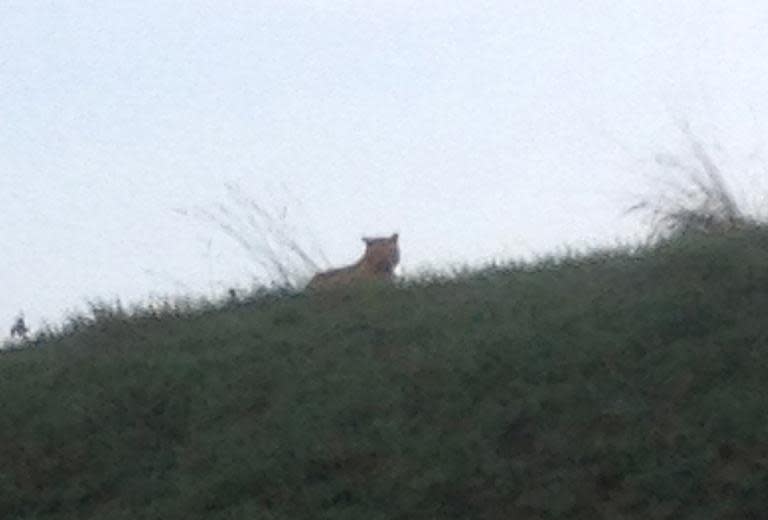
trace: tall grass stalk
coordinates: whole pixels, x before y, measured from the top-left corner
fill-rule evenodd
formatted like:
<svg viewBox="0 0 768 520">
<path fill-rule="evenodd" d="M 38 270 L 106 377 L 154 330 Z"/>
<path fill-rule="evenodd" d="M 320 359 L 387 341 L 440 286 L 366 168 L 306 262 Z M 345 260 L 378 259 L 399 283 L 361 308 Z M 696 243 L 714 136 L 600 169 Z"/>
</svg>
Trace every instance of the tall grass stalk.
<svg viewBox="0 0 768 520">
<path fill-rule="evenodd" d="M 651 226 L 650 242 L 671 238 L 691 232 L 713 233 L 726 231 L 753 223 L 755 219 L 745 213 L 727 183 L 723 171 L 700 138 L 692 131 L 688 122 L 682 121 L 678 126 L 686 141 L 688 151 L 681 153 L 660 153 L 655 156 L 654 161 L 656 165 L 676 177 L 671 179 L 667 176 L 657 180 L 654 194 L 642 198 L 628 209 L 627 213 L 644 212 Z M 663 190 L 658 189 L 659 184 L 663 186 Z"/>
<path fill-rule="evenodd" d="M 300 230 L 291 224 L 288 218 L 288 205 L 271 202 L 263 202 L 247 194 L 243 188 L 236 184 L 225 184 L 228 202 L 215 204 L 212 208 L 198 207 L 190 209 L 176 209 L 178 214 L 195 218 L 215 227 L 238 245 L 252 262 L 261 269 L 261 280 L 257 279 L 263 285 L 297 288 L 313 273 L 328 265 L 327 257 L 310 232 L 304 233 L 305 240 L 300 239 Z M 291 199 L 294 208 L 302 209 L 300 202 L 283 187 L 284 194 Z"/>
</svg>

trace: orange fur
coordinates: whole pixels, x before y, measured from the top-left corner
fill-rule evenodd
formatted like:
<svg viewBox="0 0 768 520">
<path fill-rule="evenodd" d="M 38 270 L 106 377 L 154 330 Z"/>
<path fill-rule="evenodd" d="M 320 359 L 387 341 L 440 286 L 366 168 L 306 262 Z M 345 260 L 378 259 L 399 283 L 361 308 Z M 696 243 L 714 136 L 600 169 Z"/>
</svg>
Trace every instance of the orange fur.
<svg viewBox="0 0 768 520">
<path fill-rule="evenodd" d="M 311 289 L 320 289 L 347 285 L 362 281 L 380 280 L 385 281 L 391 281 L 394 276 L 394 270 L 400 259 L 400 254 L 398 244 L 398 234 L 394 233 L 391 237 L 379 238 L 362 238 L 366 245 L 366 249 L 361 259 L 352 265 L 319 273 L 312 278 L 306 288 Z"/>
</svg>

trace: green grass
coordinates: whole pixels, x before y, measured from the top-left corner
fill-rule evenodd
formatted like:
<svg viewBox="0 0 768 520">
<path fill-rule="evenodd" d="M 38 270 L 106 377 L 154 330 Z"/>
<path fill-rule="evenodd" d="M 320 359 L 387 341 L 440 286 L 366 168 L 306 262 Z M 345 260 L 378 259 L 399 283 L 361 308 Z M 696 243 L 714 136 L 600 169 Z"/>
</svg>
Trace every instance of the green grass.
<svg viewBox="0 0 768 520">
<path fill-rule="evenodd" d="M 0 355 L 0 518 L 49 520 L 80 519 L 351 519 L 735 519 L 764 518 L 768 500 L 768 229 L 752 227 L 719 235 L 688 235 L 645 248 L 605 251 L 573 257 L 543 259 L 535 263 L 492 267 L 451 277 L 434 277 L 392 288 L 371 287 L 322 295 L 264 294 L 241 303 L 127 312 L 96 308 L 95 317 L 77 319 L 31 348 Z"/>
</svg>

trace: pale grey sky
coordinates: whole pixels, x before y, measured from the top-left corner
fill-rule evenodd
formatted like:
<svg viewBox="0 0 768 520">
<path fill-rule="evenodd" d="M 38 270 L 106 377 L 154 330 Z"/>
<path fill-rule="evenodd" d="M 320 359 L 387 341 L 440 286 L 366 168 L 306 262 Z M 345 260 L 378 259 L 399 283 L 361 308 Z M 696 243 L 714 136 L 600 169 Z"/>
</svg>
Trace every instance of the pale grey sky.
<svg viewBox="0 0 768 520">
<path fill-rule="evenodd" d="M 768 109 L 768 3 L 754 1 L 712 0 L 408 1 L 82 0 L 76 1 L 0 0 L 0 230 L 6 247 L 0 259 L 0 327 L 22 308 L 35 326 L 43 317 L 57 323 L 68 309 L 81 308 L 86 299 L 119 297 L 127 303 L 154 294 L 249 285 L 250 262 L 215 229 L 176 214 L 173 209 L 226 202 L 224 184 L 235 181 L 258 199 L 283 183 L 302 203 L 306 217 L 296 223 L 312 230 L 334 264 L 352 262 L 361 252 L 360 236 L 401 232 L 403 272 L 544 252 L 566 245 L 606 244 L 638 233 L 638 223 L 620 214 L 644 186 L 640 160 L 681 145 L 671 118 L 685 115 L 706 139 L 718 139 L 734 185 L 746 193 L 760 186 L 761 172 L 742 161 L 764 143 Z"/>
</svg>

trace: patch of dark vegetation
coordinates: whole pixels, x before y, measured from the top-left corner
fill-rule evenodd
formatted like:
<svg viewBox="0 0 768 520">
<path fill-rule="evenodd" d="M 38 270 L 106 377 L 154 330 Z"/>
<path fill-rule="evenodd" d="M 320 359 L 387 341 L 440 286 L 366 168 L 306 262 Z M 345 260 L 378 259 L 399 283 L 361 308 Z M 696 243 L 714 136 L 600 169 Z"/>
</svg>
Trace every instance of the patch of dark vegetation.
<svg viewBox="0 0 768 520">
<path fill-rule="evenodd" d="M 0 517 L 12 519 L 256 519 L 612 518 L 761 518 L 767 506 L 768 446 L 765 440 L 765 381 L 768 376 L 768 228 L 754 224 L 679 234 L 644 246 L 547 259 L 529 264 L 498 265 L 453 277 L 442 277 L 310 295 L 289 291 L 253 294 L 212 303 L 171 304 L 129 311 L 105 304 L 32 341 L 33 347 L 0 355 L 0 484 Z"/>
</svg>

